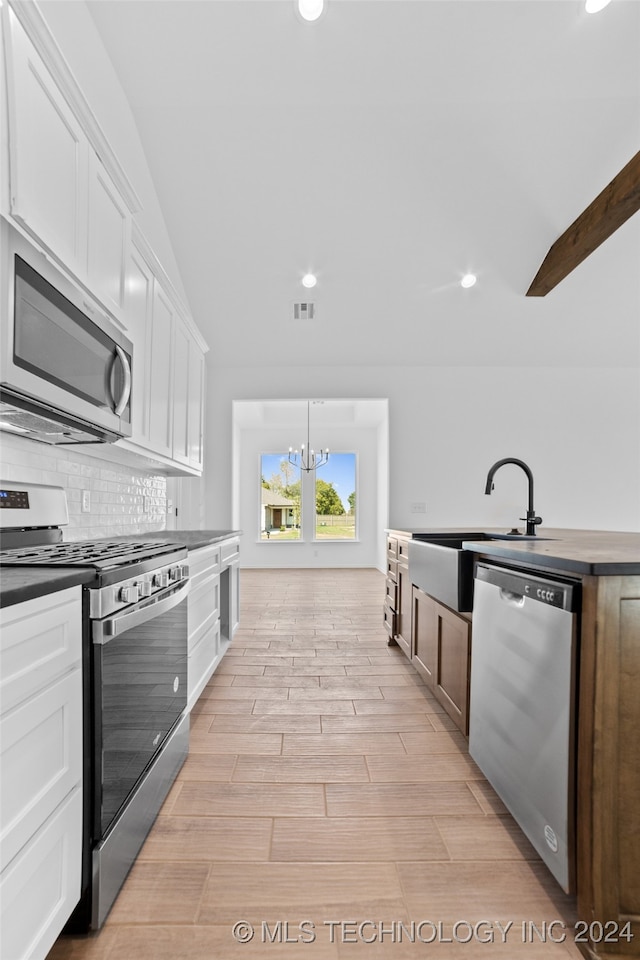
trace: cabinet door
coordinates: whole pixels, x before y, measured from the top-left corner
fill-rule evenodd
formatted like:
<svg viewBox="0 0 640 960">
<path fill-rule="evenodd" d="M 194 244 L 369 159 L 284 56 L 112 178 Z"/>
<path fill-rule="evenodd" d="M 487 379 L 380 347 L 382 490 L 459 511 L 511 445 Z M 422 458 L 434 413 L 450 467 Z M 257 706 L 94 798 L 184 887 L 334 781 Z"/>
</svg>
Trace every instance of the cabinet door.
<svg viewBox="0 0 640 960">
<path fill-rule="evenodd" d="M 440 604 L 436 604 L 436 624 L 438 647 L 437 672 L 435 689 L 436 697 L 463 733 L 468 734 L 468 714 L 470 667 L 470 626 L 469 622 Z"/>
<path fill-rule="evenodd" d="M 189 385 L 189 366 L 190 338 L 187 330 L 179 317 L 174 317 L 173 357 L 173 434 L 172 441 L 173 459 L 180 463 L 187 464 L 189 460 L 188 439 Z"/>
<path fill-rule="evenodd" d="M 396 641 L 406 655 L 411 659 L 411 629 L 412 607 L 412 586 L 409 576 L 408 567 L 398 561 L 397 570 L 398 604 L 397 611 L 397 630 Z"/>
<path fill-rule="evenodd" d="M 0 880 L 0 955 L 7 960 L 45 960 L 53 945 L 78 902 L 81 892 L 82 836 L 82 790 L 78 786 L 2 873 Z"/>
<path fill-rule="evenodd" d="M 89 166 L 87 275 L 89 287 L 97 298 L 118 318 L 123 317 L 125 297 L 125 277 L 130 236 L 130 214 L 112 179 L 95 153 L 90 151 Z"/>
<path fill-rule="evenodd" d="M 149 420 L 150 398 L 149 394 L 151 330 L 153 303 L 153 274 L 142 255 L 132 243 L 129 254 L 125 287 L 125 310 L 129 335 L 134 347 L 132 381 L 133 385 L 131 402 L 132 414 L 132 442 L 149 446 Z"/>
<path fill-rule="evenodd" d="M 82 654 L 82 603 L 80 586 L 71 588 L 0 609 L 0 706 L 3 713 L 34 696 L 38 691 L 80 663 Z"/>
<path fill-rule="evenodd" d="M 218 661 L 220 652 L 220 621 L 216 620 L 201 634 L 197 643 L 188 656 L 188 700 L 187 709 L 191 710 L 214 671 Z"/>
<path fill-rule="evenodd" d="M 149 444 L 155 452 L 171 458 L 173 454 L 172 439 L 173 426 L 172 415 L 172 375 L 173 371 L 172 358 L 173 308 L 156 280 L 154 289 L 151 333 L 149 351 L 149 384 L 148 388 L 149 408 Z"/>
<path fill-rule="evenodd" d="M 13 216 L 56 255 L 59 259 L 79 276 L 85 274 L 87 172 L 89 149 L 88 142 L 80 126 L 13 12 L 9 10 L 11 53 L 8 62 L 12 68 L 9 81 L 10 207 Z"/>
<path fill-rule="evenodd" d="M 438 647 L 436 602 L 417 587 L 413 586 L 412 635 L 413 654 L 412 661 L 415 667 L 430 688 L 434 689 L 436 682 Z"/>
<path fill-rule="evenodd" d="M 82 676 L 78 668 L 47 687 L 1 719 L 2 743 L 0 754 L 0 791 L 2 811 L 2 829 L 0 835 L 0 865 L 3 869 L 38 830 L 59 804 L 82 779 Z"/>
<path fill-rule="evenodd" d="M 189 357 L 188 412 L 187 422 L 188 426 L 188 459 L 189 465 L 197 469 L 202 469 L 203 463 L 204 420 L 205 384 L 205 358 L 197 343 L 191 338 Z"/>
</svg>

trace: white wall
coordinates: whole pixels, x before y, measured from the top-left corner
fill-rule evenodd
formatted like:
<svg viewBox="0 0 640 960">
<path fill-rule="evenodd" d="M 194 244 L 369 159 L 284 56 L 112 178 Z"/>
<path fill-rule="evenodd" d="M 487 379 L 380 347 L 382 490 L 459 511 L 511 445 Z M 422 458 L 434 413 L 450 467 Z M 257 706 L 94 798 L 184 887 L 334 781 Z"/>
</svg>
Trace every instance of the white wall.
<svg viewBox="0 0 640 960">
<path fill-rule="evenodd" d="M 527 505 L 526 477 L 515 467 L 504 467 L 496 476 L 496 488 L 491 498 L 483 495 L 487 472 L 494 461 L 510 455 L 528 462 L 535 477 L 535 507 L 547 526 L 640 531 L 640 377 L 634 368 L 573 369 L 563 368 L 499 368 L 365 367 L 247 368 L 212 369 L 208 391 L 205 496 L 206 527 L 223 527 L 230 523 L 232 496 L 232 400 L 318 396 L 389 397 L 389 526 L 403 528 L 456 525 L 485 525 L 510 527 L 517 524 Z M 427 512 L 424 517 L 410 513 L 410 503 L 425 500 Z"/>
</svg>

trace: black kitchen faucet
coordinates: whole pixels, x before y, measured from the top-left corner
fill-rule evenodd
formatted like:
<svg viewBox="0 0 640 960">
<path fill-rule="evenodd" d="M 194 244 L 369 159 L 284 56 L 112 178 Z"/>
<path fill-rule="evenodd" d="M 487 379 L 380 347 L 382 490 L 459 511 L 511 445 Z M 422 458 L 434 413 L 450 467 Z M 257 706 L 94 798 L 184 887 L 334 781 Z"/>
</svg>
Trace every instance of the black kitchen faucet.
<svg viewBox="0 0 640 960">
<path fill-rule="evenodd" d="M 542 523 L 542 518 L 537 516 L 533 505 L 534 493 L 534 483 L 532 471 L 524 461 L 514 458 L 504 458 L 493 464 L 488 473 L 485 490 L 485 495 L 490 495 L 494 488 L 493 479 L 495 474 L 499 468 L 506 464 L 514 464 L 522 468 L 528 479 L 528 506 L 525 518 L 519 518 L 526 521 L 526 536 L 536 536 L 536 525 Z"/>
</svg>

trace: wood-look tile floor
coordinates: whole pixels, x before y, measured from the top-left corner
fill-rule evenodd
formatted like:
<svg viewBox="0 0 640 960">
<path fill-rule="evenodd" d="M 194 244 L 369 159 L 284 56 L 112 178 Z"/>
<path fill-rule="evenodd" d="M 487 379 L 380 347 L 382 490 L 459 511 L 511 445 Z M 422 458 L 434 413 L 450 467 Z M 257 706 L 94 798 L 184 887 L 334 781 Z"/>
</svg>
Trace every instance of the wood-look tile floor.
<svg viewBox="0 0 640 960">
<path fill-rule="evenodd" d="M 563 960 L 580 956 L 573 942 L 574 900 L 565 896 L 468 755 L 466 742 L 397 647 L 388 646 L 382 623 L 384 576 L 376 570 L 242 570 L 240 625 L 232 645 L 192 713 L 190 754 L 101 932 L 85 937 L 60 937 L 48 960 L 232 960 L 236 958 L 403 958 L 433 956 L 462 960 L 493 957 Z M 233 937 L 238 922 L 250 923 L 255 933 L 248 943 Z"/>
</svg>

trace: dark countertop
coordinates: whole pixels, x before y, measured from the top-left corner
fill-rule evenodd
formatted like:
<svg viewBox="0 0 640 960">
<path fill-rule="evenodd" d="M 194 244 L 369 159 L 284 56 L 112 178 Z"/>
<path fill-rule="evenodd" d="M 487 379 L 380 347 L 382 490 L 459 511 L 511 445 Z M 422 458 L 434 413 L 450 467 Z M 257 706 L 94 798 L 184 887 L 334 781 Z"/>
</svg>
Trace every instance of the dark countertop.
<svg viewBox="0 0 640 960">
<path fill-rule="evenodd" d="M 158 539 L 183 545 L 192 550 L 234 537 L 241 536 L 242 530 L 164 530 L 134 535 L 125 539 L 140 540 L 151 540 Z"/>
<path fill-rule="evenodd" d="M 50 567 L 2 567 L 0 571 L 0 607 L 7 607 L 28 600 L 63 590 L 67 588 L 88 582 L 94 578 L 94 571 L 89 568 L 68 568 L 64 570 Z"/>
<path fill-rule="evenodd" d="M 640 575 L 640 533 L 634 532 L 599 531 L 538 527 L 537 540 L 473 540 L 473 533 L 505 533 L 503 529 L 468 526 L 464 527 L 423 528 L 406 531 L 388 530 L 389 533 L 419 538 L 423 534 L 448 532 L 470 534 L 463 542 L 463 548 L 479 555 L 507 561 L 513 561 L 533 567 L 541 567 L 585 575 L 602 576 Z"/>
<path fill-rule="evenodd" d="M 68 587 L 87 582 L 94 578 L 94 571 L 88 568 L 30 567 L 17 567 L 1 566 L 0 571 L 0 607 L 8 606 L 27 600 L 62 590 Z M 190 551 L 240 535 L 240 530 L 165 530 L 132 535 L 116 539 L 137 540 L 160 540 L 186 546 Z"/>
</svg>

